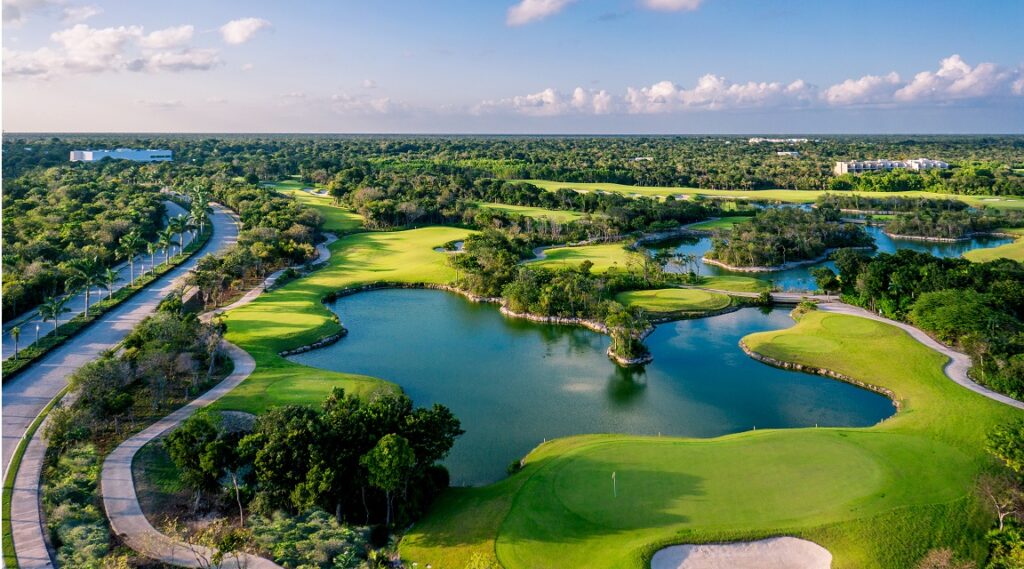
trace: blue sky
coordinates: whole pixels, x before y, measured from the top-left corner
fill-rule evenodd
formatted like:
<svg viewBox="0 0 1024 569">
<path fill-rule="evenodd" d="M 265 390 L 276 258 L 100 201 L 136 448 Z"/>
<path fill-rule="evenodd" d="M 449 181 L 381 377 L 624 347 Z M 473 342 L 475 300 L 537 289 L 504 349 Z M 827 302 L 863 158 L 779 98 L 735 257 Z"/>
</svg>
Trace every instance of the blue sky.
<svg viewBox="0 0 1024 569">
<path fill-rule="evenodd" d="M 7 131 L 376 132 L 639 133 L 1024 132 L 1024 43 L 1019 38 L 1024 2 L 753 0 L 405 0 L 306 2 L 3 0 L 3 129 Z"/>
</svg>

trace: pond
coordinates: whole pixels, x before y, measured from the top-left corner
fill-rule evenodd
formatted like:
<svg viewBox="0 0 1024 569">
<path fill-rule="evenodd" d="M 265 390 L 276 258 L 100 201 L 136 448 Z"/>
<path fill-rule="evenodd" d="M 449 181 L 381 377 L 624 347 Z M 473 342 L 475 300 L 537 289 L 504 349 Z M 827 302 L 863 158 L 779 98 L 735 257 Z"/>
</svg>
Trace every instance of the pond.
<svg viewBox="0 0 1024 569">
<path fill-rule="evenodd" d="M 455 485 L 479 485 L 502 479 L 507 466 L 546 439 L 584 433 L 615 433 L 707 437 L 763 428 L 873 425 L 895 411 L 886 397 L 834 380 L 775 368 L 753 361 L 738 348 L 738 340 L 749 333 L 790 327 L 793 323 L 784 308 L 766 311 L 750 308 L 717 317 L 661 324 L 647 340 L 655 361 L 641 370 L 623 370 L 606 357 L 608 337 L 579 327 L 545 325 L 503 317 L 494 305 L 474 304 L 454 294 L 439 291 L 390 289 L 360 293 L 329 303 L 350 333 L 335 345 L 291 357 L 293 361 L 316 367 L 385 378 L 399 384 L 418 406 L 444 403 L 460 418 L 466 434 L 460 437 L 446 463 Z"/>
<path fill-rule="evenodd" d="M 813 267 L 825 266 L 835 270 L 835 264 L 829 261 L 816 264 L 801 266 L 782 271 L 766 272 L 736 272 L 712 265 L 706 265 L 700 259 L 711 249 L 711 239 L 707 237 L 694 237 L 671 240 L 656 245 L 659 250 L 671 249 L 680 254 L 692 254 L 697 256 L 696 271 L 701 275 L 744 275 L 769 280 L 781 291 L 817 290 L 810 272 Z M 890 238 L 879 226 L 865 226 L 866 231 L 874 239 L 878 253 L 892 253 L 904 249 L 928 253 L 937 257 L 960 257 L 964 253 L 974 249 L 992 247 L 1011 242 L 1012 239 L 1001 237 L 975 237 L 969 240 L 954 242 L 932 242 Z M 686 267 L 670 266 L 669 271 L 687 271 Z"/>
</svg>

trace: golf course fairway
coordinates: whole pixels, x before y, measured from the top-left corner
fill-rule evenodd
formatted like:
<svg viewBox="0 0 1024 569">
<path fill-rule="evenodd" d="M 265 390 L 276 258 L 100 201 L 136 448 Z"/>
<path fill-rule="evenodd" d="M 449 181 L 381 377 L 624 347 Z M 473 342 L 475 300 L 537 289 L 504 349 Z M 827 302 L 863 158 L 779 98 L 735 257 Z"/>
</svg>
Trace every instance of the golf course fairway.
<svg viewBox="0 0 1024 569">
<path fill-rule="evenodd" d="M 744 342 L 754 351 L 780 360 L 829 369 L 893 391 L 903 408 L 892 418 L 868 429 L 825 429 L 758 430 L 712 439 L 694 439 L 599 435 L 569 437 L 545 443 L 528 455 L 523 471 L 488 487 L 452 489 L 405 537 L 400 548 L 404 559 L 439 568 L 461 568 L 476 555 L 500 562 L 505 568 L 570 567 L 645 567 L 655 550 L 674 543 L 724 541 L 790 534 L 817 542 L 832 552 L 835 568 L 910 567 L 931 547 L 947 546 L 972 559 L 984 557 L 981 537 L 992 521 L 979 511 L 971 495 L 974 478 L 989 463 L 981 442 L 990 427 L 1024 414 L 961 388 L 942 374 L 945 357 L 919 344 L 903 331 L 886 324 L 851 316 L 811 312 L 791 329 L 749 335 Z M 613 494 L 611 473 L 616 473 L 617 496 Z"/>
<path fill-rule="evenodd" d="M 556 191 L 564 188 L 582 192 L 599 191 L 620 194 L 629 197 L 639 196 L 664 198 L 670 196 L 695 196 L 751 200 L 776 201 L 791 203 L 813 203 L 821 195 L 829 192 L 820 190 L 796 190 L 778 189 L 756 190 L 716 190 L 687 187 L 655 186 L 635 186 L 612 183 L 586 183 L 528 179 L 513 181 L 529 183 L 548 191 Z M 846 192 L 830 192 L 843 195 L 858 195 L 864 197 L 911 197 L 941 199 L 956 199 L 964 202 L 973 207 L 987 206 L 997 209 L 1012 210 L 1024 209 L 1024 198 L 1015 196 L 960 195 L 919 191 L 889 192 L 882 194 L 878 192 L 848 191 Z"/>
<path fill-rule="evenodd" d="M 249 352 L 257 362 L 256 371 L 236 389 L 217 402 L 218 408 L 259 413 L 274 405 L 295 404 L 318 405 L 336 385 L 350 393 L 365 395 L 379 389 L 397 389 L 394 385 L 379 379 L 360 375 L 336 373 L 295 364 L 278 355 L 281 351 L 309 344 L 342 331 L 335 317 L 321 302 L 324 297 L 347 288 L 382 282 L 401 283 L 446 283 L 454 280 L 455 272 L 448 266 L 446 254 L 434 252 L 433 248 L 448 242 L 463 239 L 472 233 L 468 230 L 445 227 L 430 227 L 406 231 L 361 233 L 343 237 L 330 246 L 331 256 L 326 266 L 303 278 L 261 295 L 253 302 L 225 314 L 224 319 L 228 326 L 226 339 Z"/>
<path fill-rule="evenodd" d="M 698 289 L 690 289 L 670 288 L 662 289 L 623 292 L 615 296 L 616 300 L 625 306 L 638 307 L 648 312 L 655 313 L 694 312 L 704 312 L 724 309 L 731 304 L 731 299 L 723 294 L 710 292 Z"/>
<path fill-rule="evenodd" d="M 982 441 L 993 426 L 1024 414 L 957 386 L 942 373 L 945 357 L 920 344 L 898 328 L 867 319 L 812 311 L 791 329 L 753 334 L 743 340 L 751 350 L 775 359 L 828 369 L 893 392 L 902 409 L 891 418 L 871 428 L 757 430 L 711 439 L 587 435 L 551 440 L 529 453 L 522 471 L 487 487 L 450 489 L 407 534 L 400 545 L 404 560 L 426 567 L 462 569 L 477 555 L 511 569 L 545 567 L 645 567 L 656 549 L 675 543 L 718 541 L 790 535 L 820 543 L 834 555 L 834 568 L 911 567 L 930 547 L 948 547 L 976 561 L 984 556 L 982 536 L 992 521 L 980 510 L 971 494 L 975 478 L 990 463 Z M 431 227 L 415 230 L 352 234 L 330 245 L 331 256 L 325 267 L 264 294 L 251 303 L 226 314 L 227 339 L 254 355 L 258 368 L 243 384 L 216 403 L 217 408 L 259 413 L 272 406 L 292 403 L 318 405 L 335 385 L 360 395 L 399 387 L 377 378 L 304 367 L 279 356 L 279 351 L 313 343 L 342 329 L 321 300 L 339 290 L 377 283 L 448 283 L 456 276 L 436 247 L 471 235 L 465 228 Z M 622 244 L 605 246 L 609 254 Z"/>
</svg>

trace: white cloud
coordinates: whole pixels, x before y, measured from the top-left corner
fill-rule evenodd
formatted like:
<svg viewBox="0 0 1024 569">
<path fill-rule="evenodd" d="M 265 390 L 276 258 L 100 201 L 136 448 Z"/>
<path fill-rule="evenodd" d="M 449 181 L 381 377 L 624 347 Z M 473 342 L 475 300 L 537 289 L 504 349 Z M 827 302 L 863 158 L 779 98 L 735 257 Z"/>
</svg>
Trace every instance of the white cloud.
<svg viewBox="0 0 1024 569">
<path fill-rule="evenodd" d="M 53 33 L 50 38 L 58 48 L 43 47 L 34 51 L 4 50 L 3 76 L 47 78 L 66 73 L 96 73 L 121 71 L 176 72 L 190 70 L 208 70 L 220 64 L 218 51 L 211 49 L 194 49 L 185 45 L 195 32 L 193 26 L 187 25 L 163 29 L 146 34 L 141 26 L 127 26 L 94 28 L 82 23 Z"/>
<path fill-rule="evenodd" d="M 841 106 L 891 102 L 894 93 L 898 90 L 901 83 L 900 77 L 895 71 L 883 76 L 867 75 L 857 79 L 848 79 L 825 90 L 823 96 L 826 102 L 832 105 Z"/>
<path fill-rule="evenodd" d="M 241 70 L 246 72 L 251 71 L 256 67 L 253 63 L 246 63 L 241 66 Z"/>
<path fill-rule="evenodd" d="M 914 79 L 894 93 L 897 101 L 914 102 L 929 100 L 949 100 L 992 96 L 998 94 L 1010 85 L 1009 90 L 1013 90 L 1012 81 L 1020 73 L 1000 68 L 992 63 L 981 63 L 973 67 L 963 61 L 957 53 L 940 61 L 940 66 L 937 72 L 926 71 L 916 74 Z"/>
<path fill-rule="evenodd" d="M 63 0 L 2 0 L 3 24 L 17 27 L 25 22 L 30 14 L 42 14 L 48 16 L 58 16 L 65 22 L 80 22 L 102 13 L 102 9 L 94 5 L 82 5 L 70 4 Z"/>
<path fill-rule="evenodd" d="M 372 79 L 365 79 L 361 82 L 361 86 L 365 89 L 374 89 L 378 86 L 376 81 Z"/>
<path fill-rule="evenodd" d="M 95 5 L 82 5 L 80 6 L 64 6 L 62 13 L 62 19 L 66 22 L 81 22 L 103 13 L 103 9 Z"/>
<path fill-rule="evenodd" d="M 349 115 L 353 114 L 358 115 L 390 114 L 406 110 L 406 106 L 396 102 L 387 97 L 375 98 L 358 97 L 345 94 L 335 94 L 330 99 L 329 105 L 331 110 L 338 114 Z"/>
<path fill-rule="evenodd" d="M 627 89 L 625 100 L 629 113 L 645 114 L 671 112 L 682 110 L 716 110 L 774 106 L 794 106 L 803 105 L 814 98 L 816 88 L 801 80 L 785 84 L 778 82 L 758 82 L 734 83 L 721 76 L 707 74 L 700 78 L 693 89 L 680 88 L 670 81 L 662 81 L 648 87 Z"/>
<path fill-rule="evenodd" d="M 243 44 L 253 38 L 258 31 L 270 27 L 271 23 L 267 20 L 260 18 L 249 17 L 231 21 L 221 26 L 220 30 L 223 40 L 227 43 L 233 45 Z"/>
<path fill-rule="evenodd" d="M 648 9 L 660 11 L 692 11 L 697 9 L 701 4 L 703 0 L 642 0 L 642 4 Z"/>
<path fill-rule="evenodd" d="M 175 99 L 167 100 L 151 100 L 141 99 L 136 101 L 137 104 L 151 108 L 162 110 L 166 110 L 184 107 L 183 101 Z"/>
<path fill-rule="evenodd" d="M 1016 95 L 1024 95 L 1024 78 L 1022 78 L 1017 80 L 1012 84 L 1011 89 L 1012 93 Z"/>
<path fill-rule="evenodd" d="M 149 33 L 139 39 L 139 43 L 142 47 L 156 49 L 165 49 L 182 45 L 191 41 L 194 34 L 194 27 L 191 25 L 182 25 L 175 27 L 171 27 Z"/>
<path fill-rule="evenodd" d="M 576 0 L 520 0 L 520 2 L 508 9 L 506 20 L 507 24 L 511 26 L 518 26 L 544 19 L 559 12 L 569 4 Z"/>
<path fill-rule="evenodd" d="M 179 51 L 162 51 L 151 54 L 145 59 L 141 69 L 154 72 L 164 71 L 177 72 L 191 70 L 208 70 L 220 64 L 217 50 L 208 49 L 184 49 Z"/>
<path fill-rule="evenodd" d="M 548 88 L 536 93 L 497 100 L 485 101 L 471 108 L 472 114 L 482 114 L 498 112 L 511 112 L 531 116 L 553 116 L 574 113 L 597 114 L 606 114 L 613 111 L 615 102 L 612 95 L 603 90 L 589 90 L 578 86 L 570 95 L 566 95 L 555 89 Z"/>
</svg>

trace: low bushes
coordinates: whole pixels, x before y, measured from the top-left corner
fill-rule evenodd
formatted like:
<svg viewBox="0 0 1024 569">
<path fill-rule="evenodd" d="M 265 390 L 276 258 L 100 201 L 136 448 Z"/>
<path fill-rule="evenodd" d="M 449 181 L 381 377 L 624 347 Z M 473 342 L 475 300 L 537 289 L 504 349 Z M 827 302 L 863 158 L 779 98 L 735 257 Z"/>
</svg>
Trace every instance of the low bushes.
<svg viewBox="0 0 1024 569">
<path fill-rule="evenodd" d="M 43 494 L 43 504 L 47 514 L 47 528 L 57 552 L 58 566 L 84 568 L 99 567 L 109 550 L 109 532 L 106 519 L 98 502 L 99 497 L 97 490 L 100 468 L 100 458 L 93 444 L 86 443 L 70 448 L 60 456 L 54 465 L 48 468 Z"/>
</svg>

